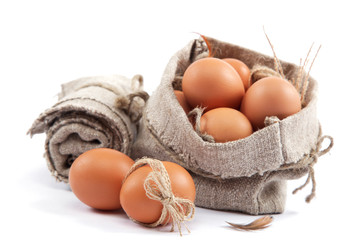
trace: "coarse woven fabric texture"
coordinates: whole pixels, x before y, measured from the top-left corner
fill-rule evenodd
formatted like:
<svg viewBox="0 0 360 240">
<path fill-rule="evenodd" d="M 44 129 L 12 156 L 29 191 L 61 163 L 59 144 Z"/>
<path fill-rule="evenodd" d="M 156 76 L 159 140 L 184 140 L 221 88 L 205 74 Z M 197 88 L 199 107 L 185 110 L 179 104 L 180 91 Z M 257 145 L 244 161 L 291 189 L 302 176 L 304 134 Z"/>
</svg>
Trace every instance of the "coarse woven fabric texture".
<svg viewBox="0 0 360 240">
<path fill-rule="evenodd" d="M 310 79 L 303 109 L 295 114 L 255 132 L 250 136 L 244 139 L 225 143 L 212 143 L 204 141 L 194 130 L 185 113 L 179 104 L 174 94 L 174 89 L 181 90 L 181 77 L 188 66 L 197 59 L 208 56 L 207 47 L 202 39 L 197 39 L 192 41 L 172 57 L 166 67 L 160 84 L 147 102 L 140 123 L 139 134 L 132 148 L 132 155 L 134 159 L 146 157 L 175 162 L 187 169 L 193 175 L 197 193 L 195 205 L 207 208 L 238 211 L 254 215 L 262 214 L 279 213 L 284 211 L 286 199 L 286 180 L 300 178 L 309 172 L 308 165 L 296 165 L 300 160 L 307 156 L 316 148 L 320 132 L 320 126 L 316 113 L 317 83 L 312 77 Z M 207 37 L 215 57 L 222 58 L 228 57 L 240 59 L 251 69 L 254 65 L 262 65 L 274 69 L 274 58 L 269 56 L 235 45 Z M 280 60 L 286 78 L 291 79 L 297 76 L 299 66 Z M 281 166 L 290 166 L 285 169 Z"/>
<path fill-rule="evenodd" d="M 82 78 L 68 82 L 62 85 L 62 90 L 58 95 L 58 102 L 54 105 L 45 111 L 36 119 L 28 132 L 32 136 L 35 134 L 46 133 L 45 150 L 45 157 L 49 170 L 56 179 L 60 181 L 68 182 L 68 176 L 70 167 L 73 161 L 81 154 L 86 151 L 91 149 L 104 147 L 118 150 L 130 156 L 131 146 L 136 137 L 138 127 L 137 123 L 132 121 L 128 112 L 125 112 L 116 106 L 116 100 L 120 97 L 125 97 L 132 93 L 142 90 L 142 77 L 137 75 L 130 79 L 120 75 L 110 75 L 108 76 L 98 76 Z"/>
</svg>

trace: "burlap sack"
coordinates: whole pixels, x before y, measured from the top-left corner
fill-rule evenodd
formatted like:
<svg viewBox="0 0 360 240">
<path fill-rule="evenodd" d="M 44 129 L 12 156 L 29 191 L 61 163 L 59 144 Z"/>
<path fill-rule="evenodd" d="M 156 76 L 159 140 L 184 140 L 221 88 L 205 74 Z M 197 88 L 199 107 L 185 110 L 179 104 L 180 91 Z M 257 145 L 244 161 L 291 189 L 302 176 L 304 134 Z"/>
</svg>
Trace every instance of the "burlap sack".
<svg viewBox="0 0 360 240">
<path fill-rule="evenodd" d="M 197 206 L 214 209 L 233 210 L 255 215 L 259 214 L 282 213 L 284 209 L 286 198 L 286 180 L 299 178 L 309 173 L 309 180 L 314 180 L 312 167 L 319 156 L 327 151 L 320 150 L 323 139 L 316 113 L 317 82 L 311 78 L 305 100 L 304 108 L 298 113 L 281 121 L 277 121 L 263 129 L 255 132 L 247 138 L 241 140 L 225 143 L 211 143 L 203 140 L 194 130 L 173 92 L 174 89 L 181 89 L 181 77 L 191 62 L 198 58 L 207 56 L 207 48 L 200 39 L 192 41 L 172 57 L 166 68 L 159 86 L 147 102 L 140 125 L 139 135 L 132 148 L 132 158 L 150 157 L 175 162 L 186 168 L 192 174 L 196 187 L 197 194 L 195 202 Z M 208 38 L 215 56 L 220 58 L 231 57 L 240 59 L 251 68 L 256 64 L 274 68 L 274 58 L 235 45 Z M 281 62 L 285 76 L 290 79 L 297 74 L 297 66 L 286 62 Z"/>
<path fill-rule="evenodd" d="M 90 149 L 104 147 L 116 149 L 130 156 L 131 146 L 135 139 L 137 134 L 138 120 L 141 115 L 142 110 L 140 101 L 138 100 L 132 104 L 132 94 L 134 94 L 142 92 L 142 77 L 138 74 L 131 79 L 118 75 L 112 75 L 110 76 L 87 77 L 75 80 L 62 85 L 62 90 L 58 96 L 58 102 L 50 108 L 43 112 L 34 122 L 28 133 L 30 136 L 41 133 L 46 133 L 45 150 L 45 156 L 49 170 L 56 179 L 60 181 L 68 182 L 68 177 L 69 169 L 73 161 L 82 153 Z M 122 106 L 118 106 L 118 99 L 122 100 Z"/>
</svg>

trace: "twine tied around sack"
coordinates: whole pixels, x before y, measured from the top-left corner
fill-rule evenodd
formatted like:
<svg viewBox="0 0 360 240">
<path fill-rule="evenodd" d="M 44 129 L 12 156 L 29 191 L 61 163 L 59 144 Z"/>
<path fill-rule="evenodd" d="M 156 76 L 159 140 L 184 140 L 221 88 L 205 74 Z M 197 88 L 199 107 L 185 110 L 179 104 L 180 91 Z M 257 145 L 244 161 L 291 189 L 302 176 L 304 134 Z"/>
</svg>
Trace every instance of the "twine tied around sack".
<svg viewBox="0 0 360 240">
<path fill-rule="evenodd" d="M 147 92 L 143 91 L 137 91 L 126 96 L 122 96 L 117 98 L 116 101 L 115 106 L 120 109 L 124 111 L 127 115 L 128 114 L 132 122 L 136 123 L 141 119 L 143 110 L 145 104 L 149 98 L 149 94 Z M 140 104 L 137 100 L 137 98 L 139 98 L 143 100 L 144 104 Z"/>
<path fill-rule="evenodd" d="M 144 182 L 144 188 L 146 192 L 147 197 L 153 200 L 159 201 L 163 206 L 160 218 L 156 222 L 149 224 L 142 223 L 137 221 L 133 219 L 129 216 L 130 219 L 135 222 L 144 226 L 153 228 L 161 225 L 165 225 L 171 222 L 172 226 L 170 231 L 174 231 L 175 225 L 176 225 L 182 237 L 181 224 L 184 224 L 188 232 L 191 233 L 184 221 L 189 221 L 193 219 L 195 211 L 195 206 L 193 202 L 187 199 L 177 197 L 173 194 L 171 184 L 170 178 L 167 171 L 162 162 L 162 161 L 154 159 L 148 158 L 144 158 L 136 161 L 134 165 L 131 167 L 124 180 L 133 172 L 139 168 L 143 166 L 148 164 L 152 168 L 152 172 L 149 173 Z"/>
<path fill-rule="evenodd" d="M 304 156 L 301 160 L 294 164 L 285 165 L 280 168 L 280 170 L 292 169 L 308 167 L 309 171 L 307 178 L 304 184 L 297 188 L 292 192 L 294 194 L 301 190 L 310 183 L 310 180 L 312 183 L 312 187 L 311 192 L 305 199 L 307 203 L 310 203 L 313 198 L 315 197 L 316 189 L 316 184 L 314 166 L 317 162 L 319 157 L 320 157 L 325 154 L 328 153 L 333 146 L 334 142 L 332 137 L 328 135 L 321 135 L 321 127 L 320 130 L 318 140 L 315 148 L 308 154 Z M 330 142 L 328 146 L 326 148 L 322 149 L 322 144 L 325 139 L 328 139 Z"/>
<path fill-rule="evenodd" d="M 146 92 L 142 90 L 143 86 L 143 77 L 140 75 L 135 75 L 132 79 L 131 89 L 136 92 L 131 93 L 126 96 L 120 96 L 116 99 L 115 104 L 116 108 L 118 108 L 122 110 L 127 114 L 129 115 L 131 121 L 135 123 L 136 123 L 141 119 L 144 106 L 147 101 L 149 98 L 149 94 Z M 139 101 L 140 98 L 144 103 L 142 105 Z"/>
<path fill-rule="evenodd" d="M 141 119 L 142 115 L 142 111 L 144 107 L 145 104 L 141 104 L 137 101 L 134 99 L 138 98 L 142 99 L 146 104 L 147 99 L 148 100 L 149 96 L 147 92 L 143 91 L 137 91 L 139 92 L 132 93 L 126 96 L 120 97 L 116 99 L 116 107 L 123 110 L 127 115 L 128 113 L 132 122 L 136 123 Z"/>
</svg>

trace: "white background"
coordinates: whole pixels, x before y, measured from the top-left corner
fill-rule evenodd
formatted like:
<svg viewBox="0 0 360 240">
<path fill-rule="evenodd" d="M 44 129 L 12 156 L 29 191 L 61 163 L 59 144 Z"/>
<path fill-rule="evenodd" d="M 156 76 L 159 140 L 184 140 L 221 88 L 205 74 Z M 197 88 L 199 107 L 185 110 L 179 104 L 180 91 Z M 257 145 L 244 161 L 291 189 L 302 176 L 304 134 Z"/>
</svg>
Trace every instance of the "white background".
<svg viewBox="0 0 360 240">
<path fill-rule="evenodd" d="M 280 59 L 296 63 L 304 57 L 313 42 L 316 49 L 321 44 L 322 48 L 310 74 L 319 82 L 318 118 L 322 124 L 324 133 L 334 137 L 335 144 L 330 153 L 320 158 L 315 168 L 317 183 L 317 196 L 309 205 L 303 200 L 311 189 L 310 185 L 296 195 L 291 194 L 292 190 L 303 183 L 305 178 L 288 182 L 289 193 L 285 213 L 275 216 L 272 226 L 265 230 L 250 233 L 237 231 L 227 226 L 225 220 L 244 224 L 256 218 L 244 214 L 196 208 L 195 220 L 188 223 L 191 233 L 184 232 L 183 239 L 198 239 L 202 237 L 211 237 L 231 239 L 300 239 L 316 237 L 338 237 L 359 240 L 358 221 L 351 219 L 360 215 L 358 194 L 359 144 L 359 63 L 360 47 L 358 8 L 355 1 L 180 1 L 91 1 L 13 1 L 0 2 L 0 43 L 1 115 L 0 122 L 1 156 L 0 239 L 18 239 L 22 237 L 35 237 L 39 239 L 73 239 L 80 236 L 89 239 L 142 239 L 179 238 L 178 232 L 168 233 L 169 227 L 150 229 L 142 227 L 128 220 L 124 212 L 103 212 L 95 211 L 80 203 L 65 184 L 56 182 L 47 169 L 43 156 L 45 135 L 36 135 L 31 139 L 26 133 L 35 118 L 54 103 L 61 84 L 80 77 L 104 74 L 119 74 L 129 77 L 139 73 L 144 76 L 146 90 L 151 94 L 159 83 L 161 76 L 170 57 L 194 38 L 199 38 L 196 32 L 239 45 L 270 55 L 272 53 L 263 31 L 263 25 L 270 38 Z"/>
</svg>

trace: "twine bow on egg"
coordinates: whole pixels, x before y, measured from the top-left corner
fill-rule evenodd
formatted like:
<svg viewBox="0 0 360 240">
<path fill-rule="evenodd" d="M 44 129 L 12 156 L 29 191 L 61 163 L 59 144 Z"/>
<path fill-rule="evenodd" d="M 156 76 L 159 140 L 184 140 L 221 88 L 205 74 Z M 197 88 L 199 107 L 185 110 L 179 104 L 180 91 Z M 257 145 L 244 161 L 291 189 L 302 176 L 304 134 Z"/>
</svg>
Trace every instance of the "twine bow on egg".
<svg viewBox="0 0 360 240">
<path fill-rule="evenodd" d="M 146 192 L 147 197 L 153 200 L 159 201 L 163 206 L 160 218 L 156 222 L 149 224 L 142 223 L 130 218 L 135 222 L 147 227 L 156 227 L 160 225 L 165 225 L 171 222 L 172 226 L 170 231 L 174 231 L 175 225 L 176 225 L 178 229 L 181 236 L 182 236 L 181 228 L 181 224 L 184 224 L 189 233 L 190 231 L 186 225 L 184 221 L 189 221 L 193 219 L 195 210 L 195 206 L 193 202 L 187 199 L 177 197 L 173 194 L 171 184 L 170 178 L 166 169 L 161 161 L 159 160 L 148 158 L 144 158 L 137 161 L 132 167 L 127 175 L 128 176 L 137 169 L 143 166 L 148 164 L 152 168 L 152 172 L 149 173 L 144 182 L 144 188 Z"/>
</svg>

